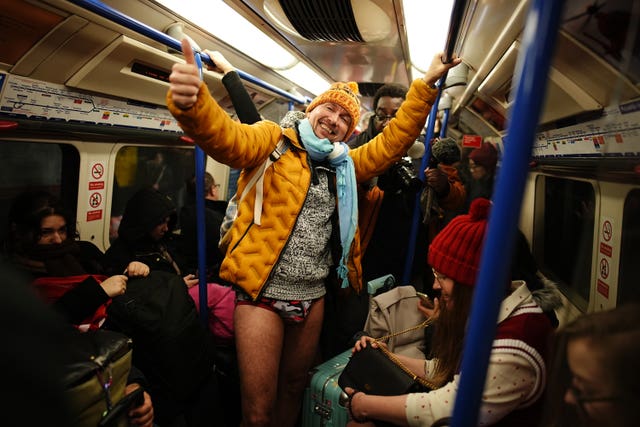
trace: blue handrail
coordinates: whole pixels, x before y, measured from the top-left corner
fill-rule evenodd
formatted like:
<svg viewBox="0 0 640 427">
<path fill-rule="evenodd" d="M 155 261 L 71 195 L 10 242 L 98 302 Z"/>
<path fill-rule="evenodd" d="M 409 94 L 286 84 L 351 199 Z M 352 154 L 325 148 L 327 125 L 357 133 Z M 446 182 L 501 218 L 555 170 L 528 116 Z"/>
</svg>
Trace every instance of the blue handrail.
<svg viewBox="0 0 640 427">
<path fill-rule="evenodd" d="M 138 33 L 163 44 L 177 51 L 181 51 L 181 42 L 160 31 L 130 17 L 118 11 L 98 0 L 68 0 L 72 3 L 82 7 Z M 299 104 L 306 104 L 308 99 L 293 95 L 247 73 L 240 70 L 236 70 L 241 78 L 263 88 Z M 214 64 L 210 57 L 204 53 L 200 53 L 203 61 L 213 66 Z"/>
<path fill-rule="evenodd" d="M 499 308 L 504 295 L 504 285 L 509 279 L 512 252 L 514 244 L 529 161 L 543 102 L 547 79 L 564 1 L 560 0 L 535 0 L 530 8 L 525 26 L 522 44 L 514 76 L 517 83 L 514 105 L 509 122 L 502 166 L 498 173 L 488 225 L 486 240 L 481 256 L 479 274 L 473 300 L 471 314 L 464 347 L 460 381 L 453 414 L 452 427 L 476 427 L 481 398 L 484 387 L 492 344 L 495 334 Z"/>
</svg>

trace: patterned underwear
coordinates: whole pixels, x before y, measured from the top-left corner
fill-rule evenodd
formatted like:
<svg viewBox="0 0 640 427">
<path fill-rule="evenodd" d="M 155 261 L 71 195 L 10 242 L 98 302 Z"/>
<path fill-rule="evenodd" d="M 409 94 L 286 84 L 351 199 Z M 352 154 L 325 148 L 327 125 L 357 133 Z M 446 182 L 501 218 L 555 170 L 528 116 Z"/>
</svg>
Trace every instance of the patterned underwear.
<svg viewBox="0 0 640 427">
<path fill-rule="evenodd" d="M 263 308 L 271 311 L 279 315 L 285 322 L 294 323 L 302 323 L 308 315 L 312 304 L 316 300 L 302 300 L 286 301 L 265 297 L 261 297 L 256 301 L 252 301 L 250 297 L 238 291 L 236 305 L 251 305 Z"/>
</svg>

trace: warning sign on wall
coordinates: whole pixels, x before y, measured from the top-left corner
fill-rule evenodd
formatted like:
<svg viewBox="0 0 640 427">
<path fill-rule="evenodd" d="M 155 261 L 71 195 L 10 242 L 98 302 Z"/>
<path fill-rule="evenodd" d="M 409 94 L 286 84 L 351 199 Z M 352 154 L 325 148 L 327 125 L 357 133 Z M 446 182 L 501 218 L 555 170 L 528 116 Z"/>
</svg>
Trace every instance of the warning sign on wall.
<svg viewBox="0 0 640 427">
<path fill-rule="evenodd" d="M 609 283 L 611 272 L 612 257 L 614 252 L 614 248 L 612 244 L 612 238 L 614 231 L 613 221 L 608 218 L 603 218 L 600 225 L 599 242 L 599 259 L 597 285 L 596 289 L 599 294 L 608 299 L 609 297 Z"/>
<path fill-rule="evenodd" d="M 104 193 L 105 187 L 105 183 L 104 179 L 105 175 L 105 168 L 103 162 L 94 162 L 89 165 L 88 178 L 88 191 L 89 189 L 88 206 L 89 210 L 87 211 L 86 218 L 87 221 L 92 221 L 101 220 L 103 217 L 103 209 L 102 207 L 105 195 Z"/>
</svg>

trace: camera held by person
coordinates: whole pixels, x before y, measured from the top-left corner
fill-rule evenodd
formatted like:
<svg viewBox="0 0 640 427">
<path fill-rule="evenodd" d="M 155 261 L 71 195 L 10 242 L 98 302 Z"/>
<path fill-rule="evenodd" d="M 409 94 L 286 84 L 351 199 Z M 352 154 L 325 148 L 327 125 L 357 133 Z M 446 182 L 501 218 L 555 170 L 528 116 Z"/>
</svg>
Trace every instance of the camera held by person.
<svg viewBox="0 0 640 427">
<path fill-rule="evenodd" d="M 423 182 L 419 179 L 417 171 L 410 157 L 403 157 L 403 158 L 390 167 L 388 171 L 378 178 L 378 186 L 384 191 L 411 193 L 414 194 L 423 187 Z"/>
</svg>

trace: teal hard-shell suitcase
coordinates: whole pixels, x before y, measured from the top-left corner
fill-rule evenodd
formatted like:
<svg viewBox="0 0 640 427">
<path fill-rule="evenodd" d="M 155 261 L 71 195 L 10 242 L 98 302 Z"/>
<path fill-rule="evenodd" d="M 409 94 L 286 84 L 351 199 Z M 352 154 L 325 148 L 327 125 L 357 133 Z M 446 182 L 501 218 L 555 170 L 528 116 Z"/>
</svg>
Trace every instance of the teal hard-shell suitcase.
<svg viewBox="0 0 640 427">
<path fill-rule="evenodd" d="M 312 369 L 312 376 L 309 387 L 305 391 L 303 404 L 302 423 L 302 427 L 345 427 L 349 419 L 348 411 L 345 407 L 341 405 L 341 395 L 344 393 L 338 384 L 338 379 L 345 366 L 348 362 L 351 355 L 351 347 L 349 349 Z M 346 399 L 346 393 L 342 398 Z"/>
</svg>

